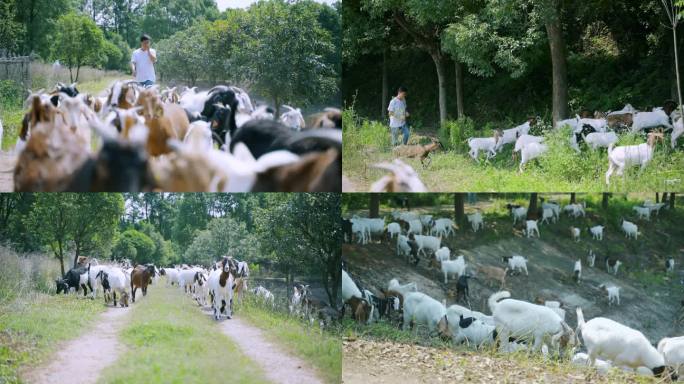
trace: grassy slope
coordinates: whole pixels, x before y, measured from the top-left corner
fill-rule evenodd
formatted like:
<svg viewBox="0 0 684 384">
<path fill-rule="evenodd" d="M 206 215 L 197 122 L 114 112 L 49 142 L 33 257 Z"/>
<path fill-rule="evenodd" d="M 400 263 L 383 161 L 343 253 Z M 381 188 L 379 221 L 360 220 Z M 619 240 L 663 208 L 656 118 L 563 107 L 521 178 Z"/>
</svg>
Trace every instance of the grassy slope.
<svg viewBox="0 0 684 384">
<path fill-rule="evenodd" d="M 483 154 L 479 165 L 466 154 L 467 150 L 450 150 L 434 154 L 431 165 L 425 170 L 417 159 L 404 160 L 415 169 L 430 191 L 459 191 L 480 192 L 538 191 L 542 192 L 571 191 L 591 192 L 602 191 L 647 191 L 677 189 L 684 180 L 684 151 L 670 151 L 668 135 L 666 145 L 659 146 L 653 159 L 643 173 L 639 174 L 637 167 L 627 170 L 625 179 L 613 174 L 610 187 L 606 187 L 604 176 L 608 166 L 605 150 L 594 152 L 584 149 L 580 155 L 576 153 L 564 142 L 565 132 L 546 136 L 551 148 L 544 157 L 527 164 L 523 174 L 518 173 L 519 155 L 516 163 L 511 159 L 512 149 L 510 144 L 490 162 L 486 163 Z M 381 123 L 363 121 L 359 124 L 350 112 L 346 110 L 344 124 L 343 173 L 350 179 L 359 191 L 367 191 L 371 183 L 386 173 L 368 166 L 372 164 L 394 159 L 390 146 L 388 128 Z M 641 138 L 626 136 L 617 144 L 624 145 L 644 142 Z M 410 144 L 423 143 L 421 136 L 414 132 Z M 681 179 L 673 186 L 665 183 L 671 179 Z"/>
<path fill-rule="evenodd" d="M 20 298 L 11 304 L 3 305 L 0 309 L 0 382 L 14 383 L 18 382 L 17 371 L 21 365 L 36 365 L 53 352 L 59 342 L 70 339 L 89 328 L 98 314 L 103 312 L 105 308 L 100 300 L 94 301 L 71 295 L 52 296 L 40 293 L 35 293 L 28 297 Z"/>
<path fill-rule="evenodd" d="M 284 313 L 271 310 L 268 306 L 264 306 L 248 297 L 238 309 L 240 315 L 245 317 L 250 323 L 266 331 L 265 334 L 274 341 L 296 354 L 302 359 L 311 363 L 327 383 L 339 383 L 342 366 L 342 358 L 341 343 L 340 338 L 321 331 L 317 324 L 312 327 L 305 325 L 301 320 L 293 318 Z"/>
<path fill-rule="evenodd" d="M 152 285 L 149 290 L 147 297 L 135 305 L 130 324 L 122 332 L 122 339 L 129 350 L 117 362 L 103 372 L 99 382 L 108 383 L 127 383 L 138 382 L 143 378 L 146 383 L 223 383 L 228 381 L 232 383 L 266 383 L 258 366 L 242 354 L 234 343 L 218 331 L 212 319 L 198 309 L 196 303 L 178 292 L 177 288 Z"/>
</svg>

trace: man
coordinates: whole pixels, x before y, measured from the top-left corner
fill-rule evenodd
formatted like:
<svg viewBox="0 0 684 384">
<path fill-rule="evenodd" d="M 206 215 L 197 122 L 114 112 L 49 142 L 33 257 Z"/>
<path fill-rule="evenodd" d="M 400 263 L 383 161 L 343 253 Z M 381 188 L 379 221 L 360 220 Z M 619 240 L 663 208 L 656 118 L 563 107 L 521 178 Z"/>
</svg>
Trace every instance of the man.
<svg viewBox="0 0 684 384">
<path fill-rule="evenodd" d="M 398 145 L 397 144 L 399 132 L 401 130 L 403 134 L 403 144 L 406 145 L 409 137 L 409 128 L 406 119 L 409 115 L 406 109 L 406 99 L 407 89 L 401 85 L 398 89 L 397 96 L 392 99 L 389 104 L 388 109 L 390 120 L 390 128 L 392 139 L 392 146 Z"/>
<path fill-rule="evenodd" d="M 156 80 L 154 68 L 154 64 L 157 60 L 156 51 L 150 47 L 151 41 L 150 37 L 146 34 L 143 34 L 140 39 L 141 47 L 133 52 L 131 60 L 131 65 L 132 75 L 141 86 L 146 87 L 152 86 Z"/>
</svg>

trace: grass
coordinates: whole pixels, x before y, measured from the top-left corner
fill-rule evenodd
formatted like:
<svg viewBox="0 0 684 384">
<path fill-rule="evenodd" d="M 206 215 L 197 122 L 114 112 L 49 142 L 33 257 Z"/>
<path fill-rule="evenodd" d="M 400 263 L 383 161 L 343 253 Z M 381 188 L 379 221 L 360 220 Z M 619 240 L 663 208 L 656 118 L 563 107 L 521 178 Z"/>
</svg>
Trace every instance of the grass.
<svg viewBox="0 0 684 384">
<path fill-rule="evenodd" d="M 0 309 L 0 383 L 19 383 L 18 374 L 20 367 L 27 365 L 36 365 L 53 353 L 59 342 L 73 338 L 93 324 L 93 320 L 105 309 L 100 300 L 94 301 L 71 295 L 54 296 L 41 293 L 34 293 L 7 304 L 1 304 Z"/>
<path fill-rule="evenodd" d="M 118 361 L 103 371 L 100 382 L 105 383 L 123 383 L 140 382 L 142 377 L 146 383 L 222 383 L 228 381 L 232 383 L 266 383 L 260 368 L 255 363 L 241 353 L 236 345 L 226 336 L 220 333 L 211 318 L 200 311 L 194 301 L 180 294 L 175 287 L 151 286 L 145 299 L 135 304 L 130 322 L 122 331 L 121 338 L 129 350 Z"/>
<path fill-rule="evenodd" d="M 649 191 L 675 189 L 684 181 L 684 152 L 681 148 L 674 151 L 669 148 L 669 135 L 665 144 L 659 144 L 654 157 L 642 173 L 635 167 L 626 171 L 624 178 L 613 174 L 610 187 L 606 186 L 604 177 L 608 164 L 605 150 L 593 151 L 585 148 L 580 155 L 570 148 L 567 142 L 570 136 L 568 128 L 544 133 L 549 150 L 544 156 L 527 164 L 523 174 L 518 174 L 518 161 L 512 160 L 512 145 L 508 146 L 491 161 L 486 162 L 482 153 L 479 165 L 467 155 L 467 147 L 463 140 L 473 132 L 469 125 L 464 123 L 462 128 L 455 128 L 459 124 L 449 123 L 443 132 L 413 132 L 409 144 L 423 144 L 429 141 L 428 136 L 439 136 L 447 149 L 432 156 L 432 163 L 424 169 L 417 158 L 404 160 L 415 169 L 430 191 L 508 192 L 533 190 L 541 192 L 571 191 L 594 192 Z M 346 109 L 343 115 L 343 172 L 352 182 L 358 191 L 367 191 L 371 183 L 383 176 L 387 172 L 369 167 L 374 163 L 393 160 L 388 128 L 385 124 L 359 118 L 352 109 Z M 645 142 L 640 135 L 623 135 L 617 145 L 627 145 Z M 478 136 L 489 136 L 492 127 L 488 125 L 485 130 L 474 132 Z M 666 180 L 680 179 L 671 185 Z"/>
<path fill-rule="evenodd" d="M 339 383 L 341 379 L 342 361 L 342 350 L 340 338 L 334 334 L 321 330 L 317 325 L 309 326 L 300 319 L 292 317 L 285 313 L 274 310 L 250 297 L 246 297 L 241 305 L 237 310 L 240 315 L 245 317 L 250 323 L 266 331 L 266 336 L 291 351 L 302 359 L 311 363 L 326 383 Z"/>
</svg>

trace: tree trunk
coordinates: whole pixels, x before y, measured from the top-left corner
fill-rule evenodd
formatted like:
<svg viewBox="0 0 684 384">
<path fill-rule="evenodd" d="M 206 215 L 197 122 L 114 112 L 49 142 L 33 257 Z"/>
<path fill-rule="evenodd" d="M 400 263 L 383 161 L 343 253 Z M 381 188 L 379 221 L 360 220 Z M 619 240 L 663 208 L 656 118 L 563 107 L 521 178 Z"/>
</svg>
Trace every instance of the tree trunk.
<svg viewBox="0 0 684 384">
<path fill-rule="evenodd" d="M 664 193 L 663 193 L 661 198 L 661 202 L 667 204 L 669 202 L 668 199 L 668 193 L 666 192 Z"/>
<path fill-rule="evenodd" d="M 69 70 L 70 78 L 70 82 L 72 83 L 74 82 L 73 77 L 72 67 L 70 65 Z"/>
<path fill-rule="evenodd" d="M 446 75 L 445 70 L 444 59 L 442 55 L 439 51 L 435 51 L 430 53 L 436 68 L 438 80 L 439 102 L 440 126 L 444 124 L 447 118 L 446 101 Z"/>
<path fill-rule="evenodd" d="M 464 215 L 464 193 L 454 193 L 454 206 L 455 218 L 457 223 L 461 224 L 463 223 Z"/>
<path fill-rule="evenodd" d="M 677 88 L 678 104 L 678 108 L 680 108 L 680 115 L 684 117 L 684 112 L 682 109 L 682 100 L 681 87 L 679 71 L 678 58 L 677 39 L 677 35 L 676 31 L 677 21 L 675 20 L 672 30 L 673 32 L 673 42 L 674 48 L 675 66 L 676 82 Z M 675 15 L 675 17 L 679 17 L 679 15 Z"/>
<path fill-rule="evenodd" d="M 530 220 L 537 220 L 538 218 L 538 193 L 531 193 L 530 198 L 529 206 L 527 214 L 527 219 Z"/>
<path fill-rule="evenodd" d="M 553 115 L 553 124 L 559 120 L 565 119 L 568 114 L 567 68 L 565 43 L 560 18 L 560 4 L 559 0 L 552 0 L 553 14 L 547 22 L 546 27 L 549 42 L 552 64 L 552 86 L 553 98 L 552 103 Z"/>
<path fill-rule="evenodd" d="M 673 192 L 671 192 L 670 195 L 669 201 L 671 210 L 672 209 L 676 208 L 675 207 L 676 194 Z"/>
<path fill-rule="evenodd" d="M 602 195 L 602 207 L 604 210 L 609 208 L 608 207 L 609 203 L 610 193 L 605 193 L 605 191 Z"/>
<path fill-rule="evenodd" d="M 657 191 L 655 194 L 655 203 L 659 203 L 660 202 L 659 198 L 659 194 Z M 663 196 L 664 198 L 667 196 Z"/>
<path fill-rule="evenodd" d="M 61 241 L 59 242 L 58 243 L 58 254 L 56 255 L 60 261 L 61 275 L 63 278 L 65 275 L 64 260 L 63 253 L 63 249 Z"/>
<path fill-rule="evenodd" d="M 74 82 L 78 82 L 79 75 L 80 71 L 80 65 L 81 64 L 77 65 L 76 77 L 73 81 L 72 79 L 72 83 Z"/>
<path fill-rule="evenodd" d="M 570 204 L 575 204 L 576 202 L 576 193 L 571 193 L 570 196 Z"/>
<path fill-rule="evenodd" d="M 383 120 L 386 120 L 387 116 L 387 111 L 389 100 L 388 78 L 387 67 L 387 50 L 386 47 L 383 51 L 382 66 L 382 96 L 381 115 Z"/>
<path fill-rule="evenodd" d="M 464 108 L 463 83 L 463 76 L 462 65 L 457 61 L 455 61 L 455 76 L 456 90 L 457 112 L 457 118 L 460 119 L 465 117 Z"/>
<path fill-rule="evenodd" d="M 77 263 L 80 253 L 80 245 L 81 244 L 77 243 L 75 249 L 75 254 L 74 259 L 73 268 L 76 268 L 77 267 Z"/>
<path fill-rule="evenodd" d="M 371 193 L 370 196 L 369 217 L 372 218 L 377 218 L 379 215 L 379 204 L 380 194 L 375 193 Z"/>
</svg>

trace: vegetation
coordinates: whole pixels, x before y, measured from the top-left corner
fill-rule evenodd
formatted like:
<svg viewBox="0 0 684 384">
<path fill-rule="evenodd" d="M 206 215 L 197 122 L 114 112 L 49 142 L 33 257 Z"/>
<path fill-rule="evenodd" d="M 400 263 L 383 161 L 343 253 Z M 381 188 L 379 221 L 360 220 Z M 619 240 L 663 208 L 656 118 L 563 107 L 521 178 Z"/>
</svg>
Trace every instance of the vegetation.
<svg viewBox="0 0 684 384">
<path fill-rule="evenodd" d="M 53 352 L 58 343 L 71 338 L 78 332 L 88 329 L 97 315 L 105 309 L 100 302 L 81 299 L 75 296 L 61 296 L 47 295 L 54 290 L 54 279 L 59 276 L 59 268 L 56 260 L 39 254 L 20 255 L 5 247 L 0 247 L 0 288 L 0 364 L 0 383 L 19 383 L 18 372 L 20 365 L 39 363 Z"/>
<path fill-rule="evenodd" d="M 342 369 L 342 353 L 340 339 L 338 333 L 331 334 L 320 329 L 318 324 L 308 325 L 284 312 L 275 309 L 268 304 L 258 300 L 249 295 L 238 308 L 240 315 L 248 319 L 250 323 L 266 331 L 266 335 L 277 343 L 284 346 L 302 359 L 312 364 L 327 383 L 339 383 Z"/>
<path fill-rule="evenodd" d="M 99 381 L 105 383 L 123 383 L 138 382 L 142 376 L 148 383 L 225 383 L 226 374 L 230 376 L 230 381 L 237 383 L 266 383 L 263 373 L 255 363 L 241 353 L 237 345 L 226 336 L 217 331 L 215 321 L 198 309 L 196 304 L 191 298 L 180 295 L 177 288 L 152 285 L 142 305 L 136 305 L 133 309 L 132 318 L 122 332 L 122 339 L 128 349 L 127 353 L 122 355 L 118 361 L 104 371 Z"/>
<path fill-rule="evenodd" d="M 533 134 L 543 134 L 549 147 L 548 152 L 539 158 L 526 164 L 523 174 L 518 172 L 520 154 L 513 160 L 513 145 L 508 145 L 490 161 L 485 161 L 485 154 L 480 150 L 480 163 L 475 162 L 467 153 L 468 149 L 466 138 L 475 134 L 479 137 L 492 137 L 495 125 L 489 124 L 477 131 L 471 119 L 466 118 L 456 121 L 447 121 L 438 133 L 445 150 L 431 155 L 432 162 L 427 168 L 423 167 L 418 159 L 403 159 L 415 169 L 430 191 L 495 191 L 502 192 L 536 190 L 545 192 L 566 191 L 596 192 L 605 191 L 617 192 L 667 190 L 682 183 L 682 167 L 684 163 L 684 151 L 670 149 L 669 141 L 657 145 L 653 158 L 642 172 L 637 166 L 625 170 L 624 177 L 613 175 L 610 186 L 605 185 L 605 173 L 609 167 L 605 149 L 594 151 L 585 148 L 582 153 L 578 153 L 568 146 L 569 128 L 550 131 L 550 122 L 540 123 L 548 129 Z M 373 168 L 368 165 L 394 159 L 391 149 L 389 129 L 386 124 L 358 117 L 353 109 L 346 109 L 343 115 L 343 173 L 351 179 L 358 191 L 368 191 L 372 182 L 385 175 L 386 171 Z M 414 130 L 409 144 L 428 144 L 434 133 Z M 630 145 L 645 142 L 639 135 L 627 134 L 620 137 L 617 145 Z"/>
</svg>

